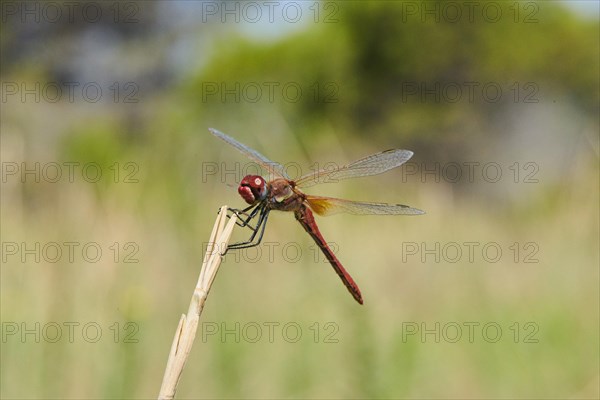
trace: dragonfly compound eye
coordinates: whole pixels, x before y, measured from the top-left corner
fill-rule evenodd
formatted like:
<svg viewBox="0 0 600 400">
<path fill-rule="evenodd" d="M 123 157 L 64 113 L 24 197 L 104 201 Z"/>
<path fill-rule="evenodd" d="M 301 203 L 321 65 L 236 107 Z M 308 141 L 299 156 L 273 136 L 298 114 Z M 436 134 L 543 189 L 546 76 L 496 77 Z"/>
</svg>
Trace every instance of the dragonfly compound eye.
<svg viewBox="0 0 600 400">
<path fill-rule="evenodd" d="M 262 200 L 266 197 L 266 184 L 265 180 L 261 177 L 257 175 L 249 175 L 243 178 L 238 189 L 238 192 L 245 201 L 249 204 L 253 204 L 257 201 Z"/>
</svg>

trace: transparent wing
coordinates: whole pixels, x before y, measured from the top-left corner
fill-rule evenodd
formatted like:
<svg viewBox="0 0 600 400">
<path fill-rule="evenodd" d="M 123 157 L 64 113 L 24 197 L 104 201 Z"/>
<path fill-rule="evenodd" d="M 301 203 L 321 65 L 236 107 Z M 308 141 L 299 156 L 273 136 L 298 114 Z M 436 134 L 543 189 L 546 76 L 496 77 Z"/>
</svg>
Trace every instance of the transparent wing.
<svg viewBox="0 0 600 400">
<path fill-rule="evenodd" d="M 327 216 L 339 213 L 345 213 L 363 215 L 419 215 L 426 213 L 421 210 L 404 205 L 396 204 L 379 203 L 369 202 L 359 202 L 335 198 L 306 195 L 306 201 L 312 210 L 317 214 L 323 216 Z"/>
<path fill-rule="evenodd" d="M 270 174 L 276 177 L 289 179 L 285 173 L 282 165 L 270 160 L 258 152 L 241 143 L 229 136 L 213 128 L 209 128 L 209 130 L 212 134 L 226 142 L 267 170 Z"/>
<path fill-rule="evenodd" d="M 338 180 L 379 174 L 399 166 L 409 160 L 412 156 L 414 152 L 407 150 L 393 149 L 381 152 L 364 158 L 338 168 L 326 169 L 311 173 L 305 175 L 295 181 L 297 186 L 302 187 L 308 187 L 316 184 L 337 182 Z"/>
</svg>

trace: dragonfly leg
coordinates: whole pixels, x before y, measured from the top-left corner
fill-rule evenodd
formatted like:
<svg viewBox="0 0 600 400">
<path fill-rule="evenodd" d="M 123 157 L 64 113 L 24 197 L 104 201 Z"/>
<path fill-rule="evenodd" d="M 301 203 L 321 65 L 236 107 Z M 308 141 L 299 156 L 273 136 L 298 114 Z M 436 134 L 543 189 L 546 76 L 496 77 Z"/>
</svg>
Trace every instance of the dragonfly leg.
<svg viewBox="0 0 600 400">
<path fill-rule="evenodd" d="M 261 243 L 266 225 L 267 217 L 268 219 L 269 210 L 265 208 L 261 208 L 261 212 L 256 226 L 247 225 L 253 232 L 248 240 L 243 242 L 239 242 L 228 245 L 227 250 L 222 254 L 224 255 L 230 250 L 234 250 L 248 248 L 257 246 Z M 258 238 L 256 239 L 257 234 Z"/>
<path fill-rule="evenodd" d="M 242 210 L 230 208 L 227 212 L 231 212 L 231 215 L 228 215 L 228 218 L 235 214 L 238 218 L 236 225 L 243 227 L 249 226 L 249 223 L 256 215 L 262 208 L 256 205 L 252 205 Z M 255 209 L 250 213 L 247 212 L 253 208 Z"/>
</svg>

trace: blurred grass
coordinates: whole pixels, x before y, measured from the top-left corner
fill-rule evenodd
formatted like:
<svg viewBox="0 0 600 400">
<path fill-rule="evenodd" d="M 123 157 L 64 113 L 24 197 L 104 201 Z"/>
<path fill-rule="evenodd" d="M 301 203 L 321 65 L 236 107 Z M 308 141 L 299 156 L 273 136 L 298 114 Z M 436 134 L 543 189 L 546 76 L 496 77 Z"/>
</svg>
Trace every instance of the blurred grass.
<svg viewBox="0 0 600 400">
<path fill-rule="evenodd" d="M 588 183 L 598 181 L 598 172 L 583 162 L 569 183 L 550 196 L 542 183 L 531 189 L 533 195 L 519 208 L 494 211 L 472 199 L 439 202 L 451 188 L 446 184 L 424 183 L 389 184 L 399 176 L 397 171 L 356 184 L 325 185 L 323 192 L 347 186 L 344 197 L 399 201 L 428 210 L 426 216 L 398 218 L 339 216 L 319 220 L 324 236 L 339 245 L 338 255 L 364 291 L 365 307 L 357 307 L 321 256 L 316 263 L 310 241 L 289 214 L 277 213 L 271 217 L 265 240 L 281 242 L 271 262 L 263 249 L 263 258 L 254 263 L 227 256 L 201 320 L 232 328 L 254 322 L 264 328 L 259 342 L 235 341 L 234 335 L 199 337 L 177 393 L 180 398 L 283 397 L 421 397 L 480 397 L 592 398 L 597 394 L 598 260 L 598 189 Z M 23 344 L 17 337 L 9 337 L 2 347 L 2 383 L 2 398 L 64 397 L 147 398 L 157 393 L 173 331 L 193 288 L 202 255 L 201 241 L 206 238 L 219 203 L 241 204 L 231 189 L 217 182 L 185 182 L 193 173 L 178 166 L 161 175 L 150 160 L 140 161 L 154 179 L 132 184 L 112 184 L 98 196 L 98 186 L 84 182 L 31 188 L 34 198 L 39 190 L 55 190 L 61 200 L 54 213 L 2 212 L 2 235 L 16 242 L 97 241 L 105 251 L 113 242 L 139 244 L 139 264 L 116 263 L 107 255 L 97 263 L 23 263 L 12 258 L 2 266 L 2 321 L 33 323 L 96 322 L 103 328 L 102 340 L 89 344 L 76 333 L 74 342 L 35 343 L 31 334 Z M 402 262 L 401 243 L 498 242 L 504 251 L 514 242 L 537 242 L 539 264 L 515 263 L 508 253 L 497 263 L 487 263 L 479 257 L 471 264 L 464 257 L 456 264 L 413 256 Z M 404 323 L 425 323 L 430 330 L 438 323 L 472 321 L 482 325 L 493 321 L 504 329 L 499 343 L 486 343 L 477 329 L 473 344 L 464 337 L 456 343 L 435 342 L 430 334 L 423 343 L 418 335 L 403 338 Z M 514 343 L 510 325 L 535 322 L 539 343 Z M 207 134 L 198 133 L 200 160 L 217 160 L 221 144 Z M 286 262 L 279 250 L 287 242 L 297 242 L 304 253 L 297 263 Z M 304 330 L 297 344 L 283 339 L 280 328 L 291 321 Z M 333 322 L 339 343 L 324 343 L 324 323 Z M 137 323 L 136 343 L 123 343 L 127 321 Z M 20 188 L 5 187 L 3 207 L 20 208 L 10 200 Z M 267 339 L 266 322 L 278 323 L 272 344 Z M 316 344 L 310 327 L 318 321 L 321 335 Z M 116 322 L 120 327 L 117 344 L 111 327 Z M 384 184 L 385 194 L 366 196 Z M 185 184 L 189 193 L 168 193 Z M 176 160 L 182 166 L 191 160 Z"/>
</svg>

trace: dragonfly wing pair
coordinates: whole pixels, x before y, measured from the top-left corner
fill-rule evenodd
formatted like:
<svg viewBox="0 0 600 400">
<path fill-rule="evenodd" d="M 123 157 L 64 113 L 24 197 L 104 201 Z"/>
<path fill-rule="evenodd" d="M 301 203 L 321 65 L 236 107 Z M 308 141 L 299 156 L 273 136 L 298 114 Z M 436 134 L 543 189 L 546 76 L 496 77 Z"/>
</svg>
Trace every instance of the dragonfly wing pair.
<svg viewBox="0 0 600 400">
<path fill-rule="evenodd" d="M 345 179 L 369 176 L 380 174 L 403 164 L 413 156 L 413 151 L 398 149 L 391 149 L 361 159 L 341 167 L 320 170 L 314 173 L 306 174 L 295 181 L 296 187 L 303 188 L 324 183 L 332 183 Z M 369 202 L 361 202 L 325 197 L 306 195 L 307 202 L 314 212 L 321 216 L 327 216 L 339 213 L 345 213 L 361 215 L 415 215 L 424 214 L 423 211 L 405 205 Z M 272 176 L 290 180 L 282 165 L 269 159 L 257 151 L 252 149 L 229 136 L 213 128 L 209 128 L 211 133 L 234 147 L 243 154 L 264 168 Z"/>
</svg>

